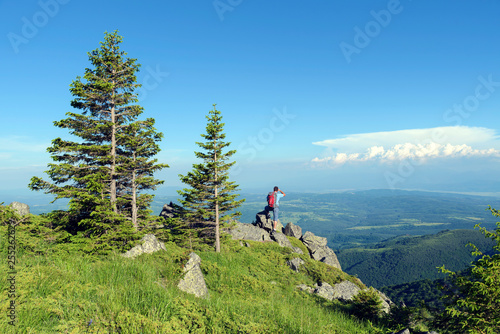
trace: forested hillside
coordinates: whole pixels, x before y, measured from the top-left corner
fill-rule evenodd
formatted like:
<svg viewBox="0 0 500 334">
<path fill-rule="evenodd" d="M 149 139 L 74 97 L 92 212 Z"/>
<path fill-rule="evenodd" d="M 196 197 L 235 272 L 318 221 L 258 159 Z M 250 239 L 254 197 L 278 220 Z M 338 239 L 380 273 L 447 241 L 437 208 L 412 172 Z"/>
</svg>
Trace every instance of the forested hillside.
<svg viewBox="0 0 500 334">
<path fill-rule="evenodd" d="M 427 279 L 436 279 L 445 277 L 436 269 L 444 264 L 452 270 L 459 271 L 468 267 L 475 258 L 471 253 L 472 249 L 465 245 L 471 242 L 484 252 L 491 251 L 495 243 L 490 239 L 486 239 L 478 230 L 448 230 L 437 234 L 417 237 L 407 236 L 398 237 L 375 245 L 369 248 L 354 248 L 337 251 L 337 255 L 344 270 L 352 275 L 356 275 L 367 284 L 379 288 L 386 286 L 407 283 Z"/>
<path fill-rule="evenodd" d="M 450 281 L 445 278 L 440 278 L 442 279 L 432 280 L 428 279 L 384 287 L 381 288 L 382 293 L 383 292 L 399 305 L 405 305 L 409 307 L 421 307 L 423 303 L 427 308 L 434 309 L 441 309 L 444 307 L 443 294 L 442 288 L 445 283 Z"/>
</svg>

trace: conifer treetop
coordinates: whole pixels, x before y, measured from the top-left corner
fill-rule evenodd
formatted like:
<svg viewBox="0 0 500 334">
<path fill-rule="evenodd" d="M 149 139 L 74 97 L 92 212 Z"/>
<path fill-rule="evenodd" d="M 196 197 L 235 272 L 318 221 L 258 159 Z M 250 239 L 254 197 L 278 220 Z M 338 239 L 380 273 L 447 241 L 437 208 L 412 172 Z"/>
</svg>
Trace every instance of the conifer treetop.
<svg viewBox="0 0 500 334">
<path fill-rule="evenodd" d="M 81 109 L 85 116 L 88 112 L 93 116 L 104 116 L 110 113 L 114 107 L 117 119 L 117 123 L 124 123 L 135 118 L 143 112 L 143 108 L 137 105 L 129 105 L 138 102 L 137 95 L 133 92 L 142 85 L 136 83 L 137 79 L 135 73 L 139 71 L 140 65 L 136 63 L 138 59 L 130 58 L 126 58 L 127 53 L 120 50 L 120 45 L 123 41 L 123 37 L 118 35 L 118 30 L 111 33 L 105 33 L 104 41 L 100 43 L 101 47 L 88 53 L 89 61 L 95 68 L 86 68 L 83 78 L 87 81 L 82 83 L 82 79 L 79 75 L 70 86 L 70 92 L 76 97 L 71 102 L 71 106 L 77 109 Z"/>
</svg>

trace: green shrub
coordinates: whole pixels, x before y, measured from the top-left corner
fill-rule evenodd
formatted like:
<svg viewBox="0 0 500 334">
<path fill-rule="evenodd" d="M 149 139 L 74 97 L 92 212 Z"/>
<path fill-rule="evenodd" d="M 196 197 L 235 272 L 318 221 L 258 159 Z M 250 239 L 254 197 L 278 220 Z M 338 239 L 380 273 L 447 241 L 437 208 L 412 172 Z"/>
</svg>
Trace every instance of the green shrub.
<svg viewBox="0 0 500 334">
<path fill-rule="evenodd" d="M 436 320 L 436 325 L 446 333 L 482 333 L 491 334 L 500 332 L 500 222 L 497 222 L 497 228 L 493 231 L 489 231 L 477 224 L 480 230 L 484 235 L 498 243 L 494 247 L 496 254 L 490 255 L 484 255 L 474 244 L 468 244 L 474 248 L 472 254 L 479 258 L 466 273 L 456 273 L 441 267 L 441 271 L 449 275 L 452 281 L 445 291 L 445 300 L 446 306 L 445 310 Z M 489 209 L 495 217 L 500 217 L 500 212 L 490 207 Z"/>
<path fill-rule="evenodd" d="M 369 289 L 361 290 L 358 294 L 353 297 L 352 304 L 352 309 L 355 315 L 362 319 L 374 320 L 378 318 L 381 313 L 382 301 L 377 292 L 374 288 L 370 287 Z"/>
</svg>

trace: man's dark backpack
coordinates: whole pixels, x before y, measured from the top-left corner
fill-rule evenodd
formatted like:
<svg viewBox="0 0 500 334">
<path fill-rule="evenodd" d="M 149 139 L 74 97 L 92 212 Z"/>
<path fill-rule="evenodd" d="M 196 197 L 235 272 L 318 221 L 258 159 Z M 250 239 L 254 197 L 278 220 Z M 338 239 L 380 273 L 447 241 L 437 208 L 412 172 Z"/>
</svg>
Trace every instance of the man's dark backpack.
<svg viewBox="0 0 500 334">
<path fill-rule="evenodd" d="M 276 200 L 276 193 L 274 192 L 269 192 L 268 196 L 267 197 L 268 205 L 270 208 L 274 208 L 274 207 Z"/>
</svg>

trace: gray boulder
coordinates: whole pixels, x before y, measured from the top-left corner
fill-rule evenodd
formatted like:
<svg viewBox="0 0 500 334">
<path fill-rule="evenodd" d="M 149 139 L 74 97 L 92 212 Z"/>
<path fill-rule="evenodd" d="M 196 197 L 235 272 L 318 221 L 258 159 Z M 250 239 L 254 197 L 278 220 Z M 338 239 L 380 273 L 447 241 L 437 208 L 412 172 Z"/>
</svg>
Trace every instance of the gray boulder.
<svg viewBox="0 0 500 334">
<path fill-rule="evenodd" d="M 410 330 L 409 329 L 405 329 L 403 330 L 396 333 L 397 334 L 411 334 Z"/>
<path fill-rule="evenodd" d="M 18 215 L 23 216 L 30 214 L 30 209 L 28 205 L 26 204 L 14 201 L 15 202 L 10 203 L 9 205 L 12 209 L 16 211 Z"/>
<path fill-rule="evenodd" d="M 251 224 L 248 224 L 237 222 L 235 226 L 230 228 L 226 229 L 226 232 L 231 235 L 233 240 L 241 240 L 262 241 L 271 241 L 269 233 L 265 230 Z"/>
<path fill-rule="evenodd" d="M 313 293 L 323 298 L 330 300 L 337 299 L 343 301 L 349 301 L 353 299 L 361 290 L 357 285 L 349 281 L 343 281 L 340 283 L 335 284 L 332 286 L 324 281 L 318 286 L 314 289 Z M 376 290 L 379 294 L 382 301 L 382 307 L 381 311 L 387 314 L 391 313 L 390 312 L 390 305 L 393 302 L 384 295 Z M 300 289 L 305 291 L 305 288 Z"/>
<path fill-rule="evenodd" d="M 325 263 L 341 270 L 341 266 L 335 253 L 333 250 L 326 246 L 322 246 L 324 247 L 319 247 L 315 249 L 309 249 L 311 257 L 314 259 Z"/>
<path fill-rule="evenodd" d="M 329 284 L 325 282 L 323 282 L 312 292 L 315 294 L 319 296 L 328 300 L 332 300 L 334 297 L 334 288 Z"/>
<path fill-rule="evenodd" d="M 375 290 L 379 296 L 379 297 L 382 301 L 382 311 L 387 314 L 389 314 L 390 313 L 391 305 L 393 305 L 393 303 L 390 299 L 390 298 L 380 291 L 376 289 Z"/>
<path fill-rule="evenodd" d="M 319 247 L 322 247 L 327 245 L 327 239 L 323 237 L 315 236 L 312 232 L 308 231 L 301 237 L 301 239 L 305 246 L 309 249 L 315 249 Z"/>
<path fill-rule="evenodd" d="M 284 234 L 276 232 L 275 231 L 272 235 L 271 233 L 271 239 L 278 243 L 281 247 L 287 247 L 292 248 L 292 245 L 290 241 Z"/>
<path fill-rule="evenodd" d="M 208 298 L 209 294 L 200 265 L 201 263 L 201 259 L 198 255 L 194 253 L 190 253 L 190 258 L 186 264 L 183 270 L 185 274 L 178 284 L 178 288 L 183 291 L 188 293 L 193 294 L 197 297 Z"/>
<path fill-rule="evenodd" d="M 327 238 L 317 236 L 308 231 L 302 236 L 301 240 L 306 247 L 309 251 L 311 258 L 325 263 L 341 270 L 341 267 L 337 257 L 333 250 L 326 246 L 327 242 Z"/>
<path fill-rule="evenodd" d="M 297 288 L 302 291 L 306 291 L 308 293 L 313 293 L 314 289 L 304 284 L 299 284 L 301 285 L 297 285 Z"/>
<path fill-rule="evenodd" d="M 191 270 L 196 267 L 201 265 L 201 258 L 195 253 L 193 252 L 189 254 L 190 257 L 183 269 L 184 272 L 187 272 Z"/>
<path fill-rule="evenodd" d="M 301 227 L 290 222 L 290 223 L 287 224 L 284 230 L 285 235 L 297 238 L 298 239 L 300 239 L 302 236 L 302 231 Z"/>
<path fill-rule="evenodd" d="M 256 226 L 266 230 L 271 231 L 273 228 L 272 211 L 270 214 L 270 218 L 267 218 L 266 213 L 266 211 L 262 211 L 256 214 Z M 283 226 L 279 220 L 278 220 L 276 229 L 278 230 L 276 231 L 282 232 L 283 230 Z"/>
<path fill-rule="evenodd" d="M 302 258 L 294 258 L 294 259 L 287 261 L 287 263 L 292 270 L 296 272 L 299 272 L 300 266 L 306 262 L 301 259 Z"/>
<path fill-rule="evenodd" d="M 299 254 L 304 254 L 301 248 L 297 247 L 292 247 L 293 252 Z"/>
<path fill-rule="evenodd" d="M 175 218 L 179 216 L 178 210 L 174 204 L 173 203 L 173 202 L 168 203 L 170 204 L 165 204 L 162 209 L 159 216 L 161 217 L 168 218 Z"/>
<path fill-rule="evenodd" d="M 152 234 L 146 234 L 142 239 L 142 244 L 136 246 L 131 249 L 122 255 L 123 256 L 129 258 L 134 258 L 142 254 L 147 253 L 151 253 L 156 252 L 162 250 L 166 251 L 166 248 L 163 242 L 161 242 Z"/>
<path fill-rule="evenodd" d="M 330 300 L 337 299 L 345 301 L 350 300 L 361 290 L 357 285 L 348 281 L 343 281 L 343 282 L 335 284 L 332 286 L 326 282 L 322 282 L 314 291 L 314 293 L 323 298 Z"/>
<path fill-rule="evenodd" d="M 340 283 L 338 283 L 333 286 L 333 298 L 335 299 L 346 300 L 352 300 L 354 296 L 358 294 L 361 289 L 355 284 L 349 281 L 343 281 Z"/>
</svg>

